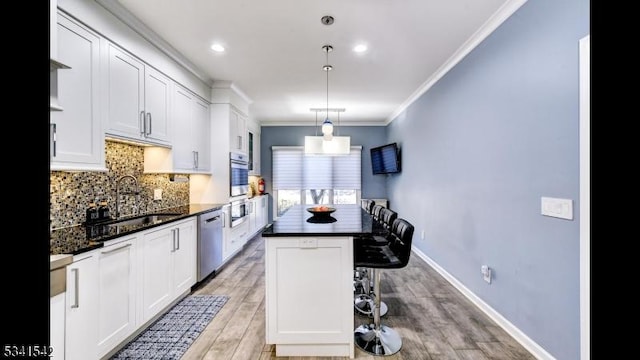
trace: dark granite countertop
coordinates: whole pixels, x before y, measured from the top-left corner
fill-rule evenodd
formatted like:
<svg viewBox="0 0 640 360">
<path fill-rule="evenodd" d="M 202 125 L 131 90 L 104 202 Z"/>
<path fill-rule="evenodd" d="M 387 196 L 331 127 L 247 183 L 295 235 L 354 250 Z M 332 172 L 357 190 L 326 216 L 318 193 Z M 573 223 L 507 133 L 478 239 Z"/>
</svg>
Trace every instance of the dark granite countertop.
<svg viewBox="0 0 640 360">
<path fill-rule="evenodd" d="M 355 236 L 372 233 L 372 217 L 358 205 L 354 204 L 336 204 L 327 206 L 337 209 L 327 217 L 320 217 L 314 216 L 305 209 L 314 205 L 295 205 L 290 208 L 270 226 L 262 232 L 262 236 L 267 237 L 317 236 Z"/>
<path fill-rule="evenodd" d="M 76 255 L 102 247 L 105 241 L 129 234 L 139 231 L 162 225 L 186 218 L 222 208 L 225 204 L 191 204 L 152 212 L 152 214 L 178 214 L 164 219 L 160 222 L 134 225 L 113 226 L 109 227 L 104 225 L 104 223 L 91 226 L 80 225 L 52 230 L 50 236 L 50 255 L 67 254 Z M 124 220 L 128 218 L 123 218 L 119 220 Z"/>
</svg>

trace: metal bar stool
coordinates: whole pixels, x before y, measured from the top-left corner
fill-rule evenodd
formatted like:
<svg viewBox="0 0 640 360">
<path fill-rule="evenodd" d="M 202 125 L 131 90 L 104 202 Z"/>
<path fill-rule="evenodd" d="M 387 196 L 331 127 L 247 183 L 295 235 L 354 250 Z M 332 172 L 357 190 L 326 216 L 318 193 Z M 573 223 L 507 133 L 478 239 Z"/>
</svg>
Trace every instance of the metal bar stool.
<svg viewBox="0 0 640 360">
<path fill-rule="evenodd" d="M 368 285 L 366 289 L 363 288 L 363 279 L 367 277 L 366 268 L 354 268 L 354 277 L 353 275 L 354 281 L 354 293 L 360 294 L 361 293 L 369 293 Z M 374 200 L 370 199 L 361 199 L 361 205 L 362 209 L 366 211 L 368 214 L 372 214 L 373 208 L 376 205 Z"/>
<path fill-rule="evenodd" d="M 381 251 L 373 253 L 367 251 L 367 245 L 359 244 L 355 250 L 356 265 L 372 268 L 375 285 L 374 289 L 375 295 L 374 300 L 375 304 L 374 309 L 373 323 L 359 326 L 354 331 L 355 344 L 364 351 L 373 355 L 391 355 L 396 353 L 402 348 L 402 340 L 397 331 L 381 323 L 380 307 L 381 303 L 380 278 L 382 269 L 397 269 L 405 267 L 409 263 L 414 226 L 404 219 L 396 219 L 393 224 L 392 231 L 393 241 L 386 245 L 381 247 Z"/>
<path fill-rule="evenodd" d="M 374 204 L 375 206 L 375 201 L 371 199 L 363 199 L 365 200 L 361 200 L 361 207 L 366 211 L 371 214 Z"/>
<path fill-rule="evenodd" d="M 375 291 L 374 281 L 373 276 L 369 277 L 370 271 L 364 267 L 357 272 L 362 276 L 356 280 L 356 290 L 362 290 L 354 295 L 354 307 L 358 314 L 373 317 Z M 381 229 L 372 237 L 359 238 L 355 241 L 367 246 L 366 252 L 382 252 L 381 246 L 388 245 L 393 238 L 391 236 L 391 227 L 397 217 L 397 213 L 387 208 L 383 208 L 379 210 L 378 216 Z M 387 303 L 381 302 L 380 311 L 380 316 L 385 316 L 388 311 Z"/>
</svg>

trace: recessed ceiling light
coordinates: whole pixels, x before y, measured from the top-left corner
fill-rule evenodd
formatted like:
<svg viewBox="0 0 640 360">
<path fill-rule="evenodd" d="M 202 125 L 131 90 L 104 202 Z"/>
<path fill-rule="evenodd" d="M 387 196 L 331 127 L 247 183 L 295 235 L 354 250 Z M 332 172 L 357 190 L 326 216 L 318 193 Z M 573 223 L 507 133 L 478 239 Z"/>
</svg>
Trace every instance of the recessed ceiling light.
<svg viewBox="0 0 640 360">
<path fill-rule="evenodd" d="M 363 44 L 359 44 L 353 48 L 353 52 L 354 51 L 358 53 L 361 53 L 366 51 L 367 50 L 367 46 Z"/>
<path fill-rule="evenodd" d="M 214 44 L 210 46 L 213 51 L 220 52 L 224 52 L 225 50 L 225 49 L 222 45 L 218 44 Z"/>
</svg>

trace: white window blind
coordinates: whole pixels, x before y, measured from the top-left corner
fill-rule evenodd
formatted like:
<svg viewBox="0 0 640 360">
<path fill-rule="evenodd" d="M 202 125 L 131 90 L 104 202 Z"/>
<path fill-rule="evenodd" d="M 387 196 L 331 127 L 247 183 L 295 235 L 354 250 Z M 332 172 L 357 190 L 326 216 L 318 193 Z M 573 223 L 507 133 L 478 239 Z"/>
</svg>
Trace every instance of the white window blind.
<svg viewBox="0 0 640 360">
<path fill-rule="evenodd" d="M 293 147 L 280 147 L 272 149 L 273 182 L 272 186 L 274 190 L 281 189 L 301 189 L 303 184 L 302 179 L 301 172 L 303 161 L 303 152 Z"/>
<path fill-rule="evenodd" d="M 334 189 L 339 190 L 343 189 L 356 190 L 361 190 L 361 146 L 352 146 L 349 155 L 337 156 L 321 155 L 305 156 L 303 147 L 276 146 L 272 148 L 273 170 L 273 189 Z"/>
</svg>

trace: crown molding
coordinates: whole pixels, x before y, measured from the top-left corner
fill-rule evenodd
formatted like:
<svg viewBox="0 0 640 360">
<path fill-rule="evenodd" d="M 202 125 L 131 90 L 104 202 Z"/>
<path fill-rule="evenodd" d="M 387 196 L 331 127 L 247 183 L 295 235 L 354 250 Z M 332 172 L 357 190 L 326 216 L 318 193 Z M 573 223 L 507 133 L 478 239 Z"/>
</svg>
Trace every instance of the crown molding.
<svg viewBox="0 0 640 360">
<path fill-rule="evenodd" d="M 137 18 L 117 1 L 109 0 L 94 0 L 99 4 L 141 36 L 169 57 L 206 84 L 212 84 L 212 79 L 205 72 L 200 69 L 162 38 Z"/>
<path fill-rule="evenodd" d="M 225 80 L 215 80 L 210 83 L 210 86 L 214 91 L 218 89 L 225 90 L 231 90 L 249 105 L 254 101 L 243 91 L 236 84 L 231 81 Z"/>
<path fill-rule="evenodd" d="M 521 7 L 528 0 L 508 0 L 475 32 L 454 53 L 448 60 L 407 99 L 385 120 L 385 126 L 390 123 L 413 103 L 425 93 L 447 73 L 494 31 L 507 19 Z"/>
<path fill-rule="evenodd" d="M 308 121 L 260 121 L 260 126 L 304 126 L 311 127 L 320 126 L 319 124 L 311 123 Z M 334 124 L 334 128 L 338 128 L 346 126 L 385 126 L 388 124 L 383 120 L 379 121 L 341 121 L 339 125 Z"/>
</svg>

